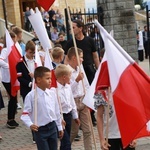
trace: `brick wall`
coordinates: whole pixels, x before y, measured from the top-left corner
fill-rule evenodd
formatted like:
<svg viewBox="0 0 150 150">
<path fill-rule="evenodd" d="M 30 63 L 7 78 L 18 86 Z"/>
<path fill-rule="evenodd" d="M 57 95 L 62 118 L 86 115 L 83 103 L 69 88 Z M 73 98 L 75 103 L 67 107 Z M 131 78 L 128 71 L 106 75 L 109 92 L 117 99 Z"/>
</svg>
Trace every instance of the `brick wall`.
<svg viewBox="0 0 150 150">
<path fill-rule="evenodd" d="M 136 30 L 136 26 L 134 12 L 134 0 L 97 0 L 97 2 L 98 6 L 102 6 L 102 7 L 104 11 L 104 25 L 105 29 L 109 32 L 112 30 L 114 30 L 114 37 L 121 46 L 130 54 L 132 58 L 136 60 L 138 59 L 137 48 Z"/>
<path fill-rule="evenodd" d="M 7 0 L 6 3 L 7 17 L 8 21 L 12 23 L 12 24 L 16 24 L 17 26 L 21 26 L 20 13 L 19 0 Z M 0 17 L 3 18 L 4 18 L 3 12 L 2 1 L 0 1 Z"/>
</svg>

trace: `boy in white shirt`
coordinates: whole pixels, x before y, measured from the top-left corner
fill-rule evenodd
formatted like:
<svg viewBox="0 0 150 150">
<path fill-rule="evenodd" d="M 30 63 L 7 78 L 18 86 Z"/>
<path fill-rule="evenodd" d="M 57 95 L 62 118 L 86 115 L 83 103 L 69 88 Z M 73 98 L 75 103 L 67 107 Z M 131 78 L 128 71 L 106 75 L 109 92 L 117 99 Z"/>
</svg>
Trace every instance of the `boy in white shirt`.
<svg viewBox="0 0 150 150">
<path fill-rule="evenodd" d="M 57 80 L 57 84 L 58 94 L 60 101 L 62 109 L 63 117 L 66 124 L 64 131 L 64 135 L 61 141 L 60 150 L 71 150 L 70 134 L 71 128 L 71 124 L 72 118 L 73 118 L 75 122 L 79 127 L 80 123 L 80 122 L 78 118 L 78 115 L 75 102 L 73 97 L 71 88 L 69 84 L 70 83 L 71 71 L 69 67 L 70 66 L 63 65 L 65 64 L 61 64 L 57 66 L 55 70 L 55 75 Z"/>
<path fill-rule="evenodd" d="M 29 92 L 25 99 L 24 106 L 24 110 L 22 114 L 21 119 L 26 125 L 26 126 L 30 127 L 33 132 L 34 130 L 34 135 L 38 150 L 57 150 L 57 127 L 59 132 L 59 137 L 62 138 L 63 136 L 63 132 L 61 122 L 61 118 L 57 97 L 55 91 L 52 89 L 47 89 L 50 87 L 51 81 L 51 74 L 49 69 L 45 67 L 37 67 L 35 70 L 34 75 L 35 81 L 37 86 L 36 89 Z M 37 104 L 37 114 L 35 114 L 35 107 Z M 33 120 L 37 117 L 37 123 Z M 37 103 L 34 101 L 37 100 Z"/>
<path fill-rule="evenodd" d="M 90 124 L 89 117 L 88 112 L 89 114 L 89 110 L 82 102 L 83 99 L 86 91 L 89 87 L 89 84 L 85 74 L 82 65 L 81 67 L 81 71 L 83 72 L 80 72 L 77 60 L 75 49 L 76 48 L 72 47 L 68 50 L 67 56 L 68 58 L 68 62 L 72 72 L 71 79 L 70 81 L 71 87 L 75 101 L 77 108 L 79 117 L 81 124 L 81 129 L 83 132 L 84 148 L 87 150 L 92 150 L 92 141 Z M 73 141 L 77 135 L 79 129 L 79 125 L 78 127 L 72 120 L 71 135 L 71 142 L 73 142 Z M 82 50 L 78 48 L 77 50 L 79 57 L 79 61 L 81 65 L 83 61 L 83 52 Z M 82 85 L 82 81 L 83 79 L 83 83 Z"/>
</svg>

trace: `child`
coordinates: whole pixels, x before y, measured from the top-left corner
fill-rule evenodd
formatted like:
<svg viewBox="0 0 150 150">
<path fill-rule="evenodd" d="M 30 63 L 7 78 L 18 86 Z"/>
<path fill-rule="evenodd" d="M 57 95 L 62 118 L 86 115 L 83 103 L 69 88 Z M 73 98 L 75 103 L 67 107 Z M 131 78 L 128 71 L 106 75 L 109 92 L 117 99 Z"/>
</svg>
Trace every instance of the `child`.
<svg viewBox="0 0 150 150">
<path fill-rule="evenodd" d="M 110 115 L 109 122 L 108 140 L 108 144 L 107 142 L 104 134 L 106 130 L 106 115 L 108 104 L 106 100 L 106 96 L 104 95 L 108 95 L 107 94 L 106 90 L 103 91 L 99 91 L 99 93 L 95 95 L 95 107 L 97 110 L 97 127 L 99 135 L 99 137 L 101 145 L 101 149 L 104 150 L 123 150 L 123 145 L 122 144 L 121 137 L 117 121 L 114 107 L 113 100 L 109 100 L 109 117 Z M 130 145 L 126 148 L 124 150 L 135 150 L 136 141 L 132 141 Z M 104 93 L 104 91 L 106 92 L 106 94 L 102 94 Z"/>
<path fill-rule="evenodd" d="M 55 69 L 60 63 L 62 63 L 62 62 L 64 58 L 64 50 L 63 49 L 59 47 L 55 47 L 52 52 L 53 61 L 52 64 Z"/>
<path fill-rule="evenodd" d="M 69 66 L 63 65 L 65 64 L 61 64 L 57 66 L 55 70 L 55 74 L 57 81 L 58 91 L 58 95 L 60 99 L 62 109 L 63 117 L 66 123 L 66 125 L 64 131 L 64 135 L 61 141 L 60 150 L 71 150 L 70 133 L 71 129 L 71 125 L 72 117 L 75 121 L 75 123 L 79 125 L 80 123 L 79 118 L 78 120 L 78 115 L 75 102 L 72 93 L 71 88 L 69 84 L 70 82 L 71 72 Z"/>
<path fill-rule="evenodd" d="M 24 56 L 23 57 L 23 61 L 19 62 L 16 66 L 17 73 L 19 73 L 22 75 L 18 77 L 18 79 L 20 83 L 20 92 L 23 99 L 23 103 L 24 102 L 25 96 L 31 91 L 32 83 L 33 75 L 35 68 L 35 63 L 34 59 L 35 51 L 35 45 L 33 41 L 28 41 L 26 44 L 26 52 Z"/>
<path fill-rule="evenodd" d="M 92 150 L 92 142 L 91 131 L 88 112 L 89 111 L 88 109 L 82 102 L 83 99 L 85 94 L 84 88 L 86 90 L 89 88 L 89 84 L 85 74 L 83 70 L 83 67 L 81 67 L 82 72 L 80 72 L 74 47 L 71 47 L 68 51 L 67 55 L 68 59 L 68 62 L 71 68 L 72 73 L 70 82 L 71 86 L 71 87 L 77 108 L 80 121 L 81 121 L 81 130 L 83 131 L 84 147 L 87 150 Z M 73 142 L 73 141 L 77 135 L 78 134 L 79 126 L 77 126 L 72 120 L 71 135 L 71 142 Z M 82 64 L 83 60 L 83 52 L 82 50 L 78 48 L 77 50 L 78 52 L 80 64 Z M 82 81 L 83 79 L 84 87 L 82 86 Z"/>
<path fill-rule="evenodd" d="M 109 102 L 109 111 L 108 109 L 108 96 L 107 98 L 108 92 L 108 88 L 104 87 L 106 88 L 100 89 L 99 89 L 97 93 L 94 95 L 95 101 L 94 105 L 97 110 L 97 128 L 98 130 L 101 147 L 102 150 L 123 150 L 123 145 L 122 144 L 121 137 L 117 121 L 114 105 L 112 98 L 112 96 L 110 96 Z M 133 140 L 130 145 L 126 148 L 124 150 L 135 150 L 136 142 L 137 141 Z M 101 51 L 102 54 L 101 57 L 102 58 L 105 52 L 105 51 L 104 47 Z M 106 133 L 106 124 L 110 125 L 109 126 L 108 131 L 108 133 Z M 107 124 L 107 116 L 108 110 L 109 112 L 109 120 Z M 104 134 L 104 133 L 108 134 L 108 142 L 106 141 L 106 137 Z"/>
<path fill-rule="evenodd" d="M 61 122 L 61 119 L 59 107 L 56 95 L 54 90 L 50 89 L 48 89 L 51 83 L 51 74 L 49 69 L 45 67 L 38 67 L 35 69 L 34 76 L 37 87 L 36 89 L 29 92 L 25 99 L 24 108 L 24 110 L 22 114 L 21 119 L 28 127 L 30 127 L 33 132 L 34 130 L 34 134 L 37 145 L 38 150 L 57 150 L 57 127 L 59 132 L 59 137 L 62 138 L 63 134 Z M 34 114 L 35 101 L 35 97 L 37 97 L 37 124 L 34 123 L 35 113 Z"/>
</svg>

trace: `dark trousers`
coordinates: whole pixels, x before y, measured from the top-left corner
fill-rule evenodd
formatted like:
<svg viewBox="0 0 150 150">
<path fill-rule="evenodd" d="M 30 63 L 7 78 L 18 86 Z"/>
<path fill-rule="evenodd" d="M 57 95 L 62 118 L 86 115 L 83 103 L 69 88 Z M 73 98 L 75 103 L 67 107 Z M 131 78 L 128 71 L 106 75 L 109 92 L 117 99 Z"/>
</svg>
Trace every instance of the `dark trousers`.
<svg viewBox="0 0 150 150">
<path fill-rule="evenodd" d="M 8 102 L 8 120 L 16 119 L 15 118 L 15 117 L 17 106 L 17 94 L 15 97 L 11 95 L 11 83 L 8 83 L 2 82 L 10 98 Z"/>
<path fill-rule="evenodd" d="M 139 61 L 143 61 L 144 60 L 143 51 L 144 50 L 138 50 L 138 59 Z"/>
<path fill-rule="evenodd" d="M 149 55 L 150 44 L 149 46 L 149 50 L 148 47 L 148 42 L 147 40 L 144 44 L 145 54 L 145 58 L 147 59 Z"/>
<path fill-rule="evenodd" d="M 135 150 L 135 148 L 131 148 L 128 146 L 127 148 L 123 149 L 123 147 L 122 142 L 120 138 L 116 139 L 108 139 L 108 143 L 112 146 L 108 149 L 111 150 Z"/>
<path fill-rule="evenodd" d="M 57 150 L 57 127 L 55 121 L 52 122 L 44 126 L 39 127 L 38 132 L 34 132 L 34 134 L 38 150 Z"/>
<path fill-rule="evenodd" d="M 65 130 L 64 131 L 64 135 L 61 141 L 60 150 L 71 150 L 70 134 L 71 130 L 71 125 L 72 117 L 71 113 L 67 113 L 69 114 L 63 114 L 64 119 L 66 123 Z"/>
</svg>

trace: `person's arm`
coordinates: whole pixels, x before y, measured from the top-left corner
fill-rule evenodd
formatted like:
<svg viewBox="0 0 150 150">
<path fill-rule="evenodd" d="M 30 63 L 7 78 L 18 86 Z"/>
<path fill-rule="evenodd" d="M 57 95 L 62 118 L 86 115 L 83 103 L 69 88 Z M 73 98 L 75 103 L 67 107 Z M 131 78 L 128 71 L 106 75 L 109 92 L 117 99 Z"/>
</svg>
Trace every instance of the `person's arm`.
<svg viewBox="0 0 150 150">
<path fill-rule="evenodd" d="M 94 52 L 92 53 L 94 62 L 94 63 L 97 70 L 100 63 L 99 56 L 98 58 L 98 53 L 96 52 Z"/>
<path fill-rule="evenodd" d="M 107 147 L 111 146 L 106 142 L 104 135 L 103 131 L 104 132 L 103 124 L 104 124 L 103 116 L 104 112 L 104 107 L 105 106 L 101 105 L 99 107 L 98 105 L 97 112 L 97 127 L 100 141 L 101 147 L 102 150 L 108 150 L 109 148 Z"/>
<path fill-rule="evenodd" d="M 9 68 L 8 62 L 7 64 L 1 57 L 0 59 L 0 67 L 8 69 L 6 68 Z"/>
</svg>

